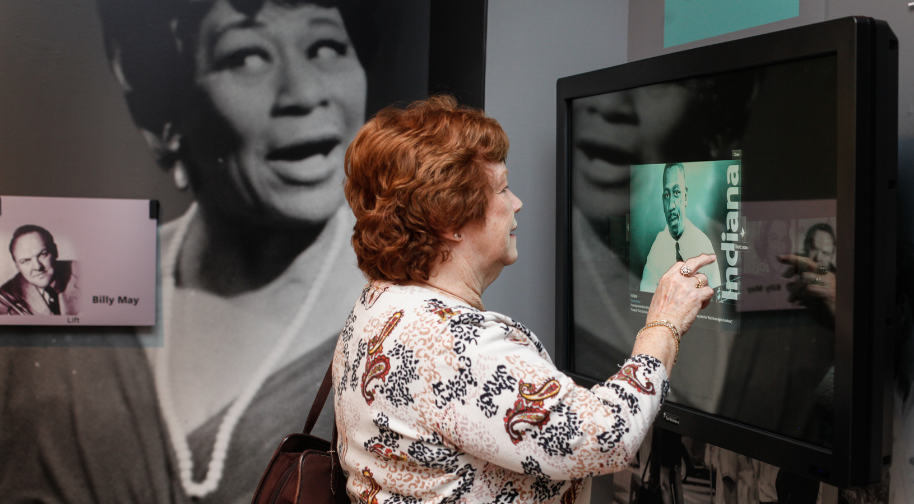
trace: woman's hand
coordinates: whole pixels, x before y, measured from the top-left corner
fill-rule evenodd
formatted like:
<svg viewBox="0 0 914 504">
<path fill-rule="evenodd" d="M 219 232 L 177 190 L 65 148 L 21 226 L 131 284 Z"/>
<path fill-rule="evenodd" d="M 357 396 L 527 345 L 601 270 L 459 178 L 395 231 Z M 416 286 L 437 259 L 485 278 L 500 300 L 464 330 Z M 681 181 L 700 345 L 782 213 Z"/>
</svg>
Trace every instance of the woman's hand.
<svg viewBox="0 0 914 504">
<path fill-rule="evenodd" d="M 834 328 L 834 324 L 836 305 L 836 276 L 830 269 L 829 265 L 818 263 L 809 258 L 792 254 L 777 255 L 778 261 L 792 267 L 781 276 L 786 278 L 797 277 L 786 286 L 789 294 L 788 302 L 798 302 L 803 306 L 809 309 L 814 318 L 821 324 L 829 328 Z"/>
<path fill-rule="evenodd" d="M 688 276 L 682 275 L 681 270 L 685 265 L 693 272 L 715 261 L 715 256 L 703 254 L 683 262 L 677 262 L 662 276 L 652 299 L 647 318 L 648 322 L 664 320 L 676 327 L 680 335 L 684 335 L 692 325 L 699 310 L 707 307 L 715 291 L 707 285 L 707 276 L 701 273 L 692 273 Z M 634 345 L 633 355 L 642 354 L 652 355 L 660 360 L 670 373 L 677 356 L 676 344 L 669 329 L 662 326 L 645 329 Z"/>
<path fill-rule="evenodd" d="M 714 290 L 708 286 L 708 278 L 703 273 L 695 273 L 703 267 L 716 261 L 716 256 L 703 254 L 683 262 L 677 262 L 662 276 L 652 299 L 647 317 L 647 321 L 665 320 L 673 324 L 679 331 L 680 335 L 684 335 L 688 331 L 695 319 L 699 310 L 705 308 L 714 294 Z M 693 273 L 688 276 L 683 275 L 680 270 L 686 265 Z M 696 288 L 700 280 L 702 287 Z"/>
</svg>

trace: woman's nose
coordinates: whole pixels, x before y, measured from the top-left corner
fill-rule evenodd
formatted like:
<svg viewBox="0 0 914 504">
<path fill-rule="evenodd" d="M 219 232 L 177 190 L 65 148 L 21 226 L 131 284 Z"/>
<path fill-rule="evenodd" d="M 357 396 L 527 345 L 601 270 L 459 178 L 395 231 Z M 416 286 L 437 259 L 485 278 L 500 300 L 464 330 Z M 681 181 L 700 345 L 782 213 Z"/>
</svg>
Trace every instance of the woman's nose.
<svg viewBox="0 0 914 504">
<path fill-rule="evenodd" d="M 272 112 L 272 116 L 293 115 L 307 115 L 314 109 L 327 104 L 327 91 L 321 71 L 314 65 L 310 63 L 304 55 L 293 55 L 283 59 L 282 64 L 279 70 L 275 102 Z"/>
<path fill-rule="evenodd" d="M 597 114 L 605 121 L 609 123 L 626 124 L 638 125 L 639 121 L 634 98 L 631 91 L 623 91 L 621 92 L 608 94 L 592 100 L 592 104 L 588 108 L 588 112 Z"/>
</svg>

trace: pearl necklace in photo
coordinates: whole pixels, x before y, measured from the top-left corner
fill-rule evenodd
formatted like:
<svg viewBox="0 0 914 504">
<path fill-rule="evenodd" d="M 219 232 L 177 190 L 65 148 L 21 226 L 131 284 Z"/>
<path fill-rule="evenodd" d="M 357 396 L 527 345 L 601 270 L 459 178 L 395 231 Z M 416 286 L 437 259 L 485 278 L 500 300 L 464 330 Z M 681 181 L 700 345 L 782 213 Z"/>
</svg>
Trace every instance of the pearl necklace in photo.
<svg viewBox="0 0 914 504">
<path fill-rule="evenodd" d="M 186 433 L 174 407 L 169 380 L 168 350 L 171 333 L 171 310 L 176 283 L 177 263 L 181 248 L 198 210 L 194 202 L 179 223 L 174 238 L 165 254 L 162 269 L 166 273 L 162 278 L 163 318 L 163 331 L 164 347 L 154 362 L 155 383 L 159 398 L 159 403 L 167 428 L 171 443 L 176 455 L 181 483 L 186 494 L 191 497 L 203 497 L 217 489 L 224 473 L 226 456 L 235 427 L 261 387 L 270 375 L 304 325 L 317 300 L 318 296 L 329 276 L 334 261 L 340 254 L 345 243 L 348 227 L 346 218 L 342 213 L 349 210 L 344 206 L 335 214 L 336 226 L 330 247 L 312 284 L 305 297 L 301 306 L 284 332 L 258 367 L 248 383 L 230 406 L 219 426 L 204 481 L 198 482 L 193 480 L 193 460 Z"/>
</svg>

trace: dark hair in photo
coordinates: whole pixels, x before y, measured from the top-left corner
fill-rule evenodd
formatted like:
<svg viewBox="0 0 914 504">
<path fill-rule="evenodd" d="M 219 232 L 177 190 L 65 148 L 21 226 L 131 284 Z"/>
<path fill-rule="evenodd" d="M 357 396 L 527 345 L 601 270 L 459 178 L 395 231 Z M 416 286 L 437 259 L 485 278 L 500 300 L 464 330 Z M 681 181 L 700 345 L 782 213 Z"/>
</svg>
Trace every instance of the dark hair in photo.
<svg viewBox="0 0 914 504">
<path fill-rule="evenodd" d="M 56 244 L 51 233 L 44 228 L 36 225 L 29 224 L 18 227 L 14 232 L 9 245 L 9 249 L 12 256 L 13 252 L 13 248 L 17 240 L 22 236 L 33 233 L 37 233 L 42 237 L 49 252 L 51 253 L 52 257 L 56 259 L 58 254 Z"/>
<path fill-rule="evenodd" d="M 678 169 L 679 172 L 683 174 L 683 177 L 685 177 L 685 173 L 684 164 L 682 163 L 667 163 L 664 167 L 664 174 L 669 170 L 674 168 Z"/>
<path fill-rule="evenodd" d="M 106 54 L 113 73 L 121 85 L 131 116 L 138 127 L 156 137 L 159 142 L 166 144 L 187 107 L 188 100 L 199 99 L 192 94 L 195 68 L 194 53 L 196 38 L 202 20 L 217 0 L 97 0 Z M 340 12 L 348 35 L 363 67 L 367 69 L 373 61 L 378 43 L 378 27 L 374 20 L 375 0 L 227 0 L 239 11 L 253 16 L 268 2 L 291 6 L 309 4 L 325 7 L 336 7 Z M 178 161 L 179 153 L 152 146 L 159 166 L 169 170 Z"/>
<path fill-rule="evenodd" d="M 804 254 L 808 254 L 815 246 L 814 242 L 815 234 L 820 231 L 824 232 L 831 236 L 833 243 L 836 243 L 835 233 L 830 225 L 826 223 L 818 223 L 809 227 L 806 233 L 804 241 Z"/>
</svg>

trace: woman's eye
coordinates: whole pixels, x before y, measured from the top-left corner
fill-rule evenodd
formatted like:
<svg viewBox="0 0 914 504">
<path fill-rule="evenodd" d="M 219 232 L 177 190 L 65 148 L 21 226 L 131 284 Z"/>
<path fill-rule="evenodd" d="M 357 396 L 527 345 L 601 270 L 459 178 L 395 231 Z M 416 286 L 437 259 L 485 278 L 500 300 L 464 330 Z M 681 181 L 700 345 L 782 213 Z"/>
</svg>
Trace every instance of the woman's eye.
<svg viewBox="0 0 914 504">
<path fill-rule="evenodd" d="M 307 54 L 309 58 L 316 59 L 331 59 L 346 55 L 349 47 L 348 44 L 336 40 L 326 39 L 312 44 L 308 49 Z"/>
<path fill-rule="evenodd" d="M 266 68 L 270 60 L 269 56 L 263 51 L 256 49 L 242 49 L 231 53 L 217 62 L 220 69 L 226 69 L 254 73 L 258 72 Z"/>
</svg>

